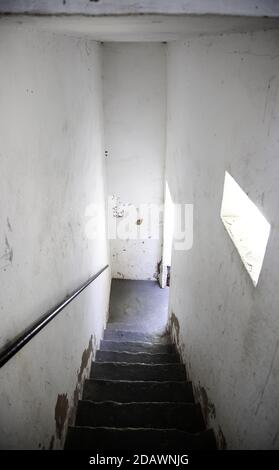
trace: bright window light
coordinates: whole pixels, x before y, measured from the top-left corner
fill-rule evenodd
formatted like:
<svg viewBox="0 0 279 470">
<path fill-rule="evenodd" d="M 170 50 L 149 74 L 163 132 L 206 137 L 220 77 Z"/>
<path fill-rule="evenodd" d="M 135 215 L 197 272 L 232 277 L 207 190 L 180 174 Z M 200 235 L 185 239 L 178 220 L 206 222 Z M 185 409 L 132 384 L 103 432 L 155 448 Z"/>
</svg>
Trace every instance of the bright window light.
<svg viewBox="0 0 279 470">
<path fill-rule="evenodd" d="M 236 182 L 230 174 L 226 171 L 225 176 L 223 196 L 221 211 L 221 218 L 225 227 L 238 251 L 239 255 L 255 286 L 257 285 L 265 254 L 267 244 L 270 232 L 270 225 L 256 206 Z"/>
</svg>

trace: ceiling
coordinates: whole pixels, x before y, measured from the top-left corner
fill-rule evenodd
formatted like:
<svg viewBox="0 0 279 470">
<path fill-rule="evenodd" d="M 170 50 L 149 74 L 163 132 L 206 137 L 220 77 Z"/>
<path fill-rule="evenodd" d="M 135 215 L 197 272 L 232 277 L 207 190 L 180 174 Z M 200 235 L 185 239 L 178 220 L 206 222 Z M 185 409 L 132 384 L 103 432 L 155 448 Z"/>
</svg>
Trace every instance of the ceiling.
<svg viewBox="0 0 279 470">
<path fill-rule="evenodd" d="M 42 31 L 48 31 L 70 35 L 78 37 L 87 37 L 93 40 L 105 42 L 121 42 L 125 41 L 132 42 L 141 42 L 143 41 L 154 42 L 174 41 L 180 39 L 203 35 L 211 35 L 247 32 L 251 32 L 264 29 L 279 29 L 279 18 L 242 17 L 222 16 L 197 16 L 181 15 L 177 16 L 165 15 L 151 15 L 100 17 L 91 17 L 75 15 L 73 16 L 37 16 L 12 15 L 0 17 L 0 27 L 13 25 L 17 25 L 20 28 L 36 29 Z"/>
</svg>

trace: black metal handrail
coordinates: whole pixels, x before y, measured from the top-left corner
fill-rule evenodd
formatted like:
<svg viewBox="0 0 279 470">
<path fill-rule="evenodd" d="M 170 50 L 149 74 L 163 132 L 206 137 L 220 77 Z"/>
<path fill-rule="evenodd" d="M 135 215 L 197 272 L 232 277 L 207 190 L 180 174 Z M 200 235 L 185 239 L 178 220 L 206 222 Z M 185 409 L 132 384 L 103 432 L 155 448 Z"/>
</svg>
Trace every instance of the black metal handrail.
<svg viewBox="0 0 279 470">
<path fill-rule="evenodd" d="M 17 338 L 7 345 L 4 348 L 0 353 L 0 368 L 5 364 L 36 335 L 52 320 L 73 300 L 87 287 L 108 268 L 109 265 L 106 265 L 94 275 L 89 278 L 83 285 L 65 298 L 64 300 L 47 312 L 42 316 L 21 334 Z"/>
</svg>

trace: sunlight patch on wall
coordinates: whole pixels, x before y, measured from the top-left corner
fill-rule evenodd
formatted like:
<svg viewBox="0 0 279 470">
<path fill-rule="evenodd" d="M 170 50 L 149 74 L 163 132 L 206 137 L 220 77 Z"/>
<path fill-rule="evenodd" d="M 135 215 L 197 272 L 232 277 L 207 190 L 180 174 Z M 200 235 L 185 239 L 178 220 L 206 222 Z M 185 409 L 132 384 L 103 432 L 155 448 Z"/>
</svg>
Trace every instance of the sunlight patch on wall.
<svg viewBox="0 0 279 470">
<path fill-rule="evenodd" d="M 255 286 L 257 285 L 265 254 L 271 226 L 255 205 L 227 171 L 225 174 L 223 197 L 221 211 L 221 218 L 226 229 L 234 244 L 237 249 L 242 261 L 252 280 Z"/>
</svg>

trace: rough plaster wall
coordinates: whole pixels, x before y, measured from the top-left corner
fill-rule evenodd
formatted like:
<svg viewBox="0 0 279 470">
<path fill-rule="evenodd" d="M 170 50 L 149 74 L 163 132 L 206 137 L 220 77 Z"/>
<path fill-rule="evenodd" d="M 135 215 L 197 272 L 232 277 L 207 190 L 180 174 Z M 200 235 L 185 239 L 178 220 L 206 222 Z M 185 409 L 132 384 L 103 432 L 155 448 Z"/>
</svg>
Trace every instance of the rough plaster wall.
<svg viewBox="0 0 279 470">
<path fill-rule="evenodd" d="M 173 44 L 168 47 L 168 93 L 167 176 L 174 202 L 194 204 L 194 245 L 191 251 L 173 253 L 169 312 L 173 335 L 177 339 L 181 353 L 187 365 L 190 378 L 194 382 L 196 396 L 201 402 L 209 426 L 214 426 L 220 447 L 251 449 L 262 448 L 279 449 L 279 413 L 278 396 L 279 380 L 278 263 L 279 241 L 278 233 L 279 127 L 279 31 L 271 33 L 265 32 L 200 39 Z M 220 219 L 220 212 L 225 170 L 228 170 L 262 212 L 271 224 L 271 233 L 258 286 L 254 287 Z"/>
<path fill-rule="evenodd" d="M 118 214 L 130 204 L 136 205 L 137 210 L 141 204 L 163 204 L 163 187 L 165 152 L 165 46 L 161 44 L 105 44 L 104 49 L 104 102 L 105 124 L 105 147 L 108 153 L 106 158 L 108 183 L 108 194 L 113 196 L 117 208 L 114 215 Z M 111 240 L 111 254 L 112 274 L 115 278 L 138 279 L 146 280 L 156 278 L 157 274 L 157 265 L 161 258 L 162 225 L 159 227 L 159 239 L 134 240 L 124 239 Z M 139 213 L 135 217 L 134 223 L 147 224 L 147 220 Z"/>
<path fill-rule="evenodd" d="M 85 208 L 92 202 L 104 203 L 103 132 L 101 63 L 101 48 L 95 43 L 46 33 L 22 32 L 16 28 L 6 27 L 2 22 L 0 32 L 0 161 L 1 167 L 0 182 L 0 281 L 1 287 L 0 304 L 1 326 L 0 341 L 1 347 L 31 324 L 36 319 L 105 265 L 108 260 L 107 241 L 89 241 L 85 235 Z M 63 444 L 68 418 L 72 419 L 84 377 L 88 372 L 91 355 L 95 351 L 103 332 L 107 311 L 110 280 L 110 272 L 106 271 L 25 347 L 0 370 L 0 448 L 58 448 Z M 104 216 L 99 223 L 104 224 Z"/>
</svg>

